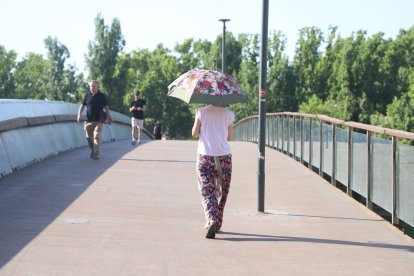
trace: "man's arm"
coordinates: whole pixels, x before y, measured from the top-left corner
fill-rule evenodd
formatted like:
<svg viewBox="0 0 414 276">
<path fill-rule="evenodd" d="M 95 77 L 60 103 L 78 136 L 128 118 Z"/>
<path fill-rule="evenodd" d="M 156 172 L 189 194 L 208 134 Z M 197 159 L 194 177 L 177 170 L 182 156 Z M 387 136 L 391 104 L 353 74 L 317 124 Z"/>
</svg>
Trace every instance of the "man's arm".
<svg viewBox="0 0 414 276">
<path fill-rule="evenodd" d="M 80 122 L 81 116 L 83 112 L 85 106 L 82 104 L 81 104 L 79 108 L 77 118 L 77 122 Z"/>
<path fill-rule="evenodd" d="M 136 107 L 132 104 L 131 103 L 129 110 L 130 112 L 134 112 L 132 111 L 136 110 Z"/>
<path fill-rule="evenodd" d="M 111 119 L 109 108 L 108 104 L 107 106 L 104 106 L 105 112 L 106 112 L 106 116 L 105 123 L 108 124 L 110 123 Z"/>
</svg>

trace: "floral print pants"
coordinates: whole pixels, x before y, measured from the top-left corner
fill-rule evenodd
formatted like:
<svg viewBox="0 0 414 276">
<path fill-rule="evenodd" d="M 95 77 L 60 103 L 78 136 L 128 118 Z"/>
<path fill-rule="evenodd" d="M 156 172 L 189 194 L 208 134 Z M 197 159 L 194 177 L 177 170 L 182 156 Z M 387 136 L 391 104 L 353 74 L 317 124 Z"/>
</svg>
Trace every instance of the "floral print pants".
<svg viewBox="0 0 414 276">
<path fill-rule="evenodd" d="M 222 156 L 216 156 L 200 155 L 199 153 L 196 167 L 197 171 L 198 187 L 201 194 L 201 199 L 204 210 L 206 221 L 205 228 L 214 223 L 216 224 L 218 230 L 221 228 L 223 220 L 223 214 L 229 191 L 231 181 L 232 169 L 232 158 L 231 154 Z"/>
</svg>

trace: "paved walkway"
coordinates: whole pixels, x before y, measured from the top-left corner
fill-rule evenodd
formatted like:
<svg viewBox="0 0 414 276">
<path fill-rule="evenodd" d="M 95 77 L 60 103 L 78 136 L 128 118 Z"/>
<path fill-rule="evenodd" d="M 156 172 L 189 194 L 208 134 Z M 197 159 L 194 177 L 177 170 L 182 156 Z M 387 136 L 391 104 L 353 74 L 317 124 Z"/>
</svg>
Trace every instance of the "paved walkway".
<svg viewBox="0 0 414 276">
<path fill-rule="evenodd" d="M 0 275 L 255 275 L 414 275 L 414 241 L 294 160 L 276 151 L 266 149 L 266 213 L 257 213 L 257 144 L 232 141 L 234 174 L 228 204 L 225 210 L 223 230 L 214 240 L 204 239 L 204 220 L 199 195 L 196 187 L 194 166 L 196 141 L 160 141 L 148 142 L 138 147 L 132 147 L 127 140 L 103 144 L 101 160 L 90 160 L 88 150 L 84 148 L 59 155 L 0 179 Z"/>
</svg>

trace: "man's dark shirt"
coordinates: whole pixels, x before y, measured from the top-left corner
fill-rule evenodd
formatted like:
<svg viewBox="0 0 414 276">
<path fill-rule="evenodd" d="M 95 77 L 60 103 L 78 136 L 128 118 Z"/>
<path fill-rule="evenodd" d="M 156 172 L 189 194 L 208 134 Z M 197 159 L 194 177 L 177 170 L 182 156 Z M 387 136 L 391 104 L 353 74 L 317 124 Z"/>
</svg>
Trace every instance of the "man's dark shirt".
<svg viewBox="0 0 414 276">
<path fill-rule="evenodd" d="M 87 121 L 99 121 L 100 113 L 103 109 L 103 107 L 108 105 L 108 102 L 105 95 L 99 91 L 94 95 L 90 92 L 86 93 L 83 100 L 82 105 L 87 106 Z"/>
<path fill-rule="evenodd" d="M 130 103 L 130 107 L 134 107 L 132 106 L 143 108 L 144 105 L 146 105 L 146 101 L 142 99 L 138 99 L 140 100 L 135 100 Z M 144 112 L 141 110 L 134 110 L 133 113 L 133 117 L 137 119 L 143 120 L 144 118 Z"/>
</svg>

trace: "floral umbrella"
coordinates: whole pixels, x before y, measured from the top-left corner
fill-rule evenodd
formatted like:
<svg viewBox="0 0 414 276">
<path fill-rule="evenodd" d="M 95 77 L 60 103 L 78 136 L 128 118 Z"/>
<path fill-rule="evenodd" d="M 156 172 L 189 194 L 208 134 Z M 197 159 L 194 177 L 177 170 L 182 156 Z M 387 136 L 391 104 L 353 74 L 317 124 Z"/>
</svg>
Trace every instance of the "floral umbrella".
<svg viewBox="0 0 414 276">
<path fill-rule="evenodd" d="M 192 70 L 185 73 L 179 77 L 168 86 L 169 91 L 167 95 L 178 98 L 188 103 L 199 103 L 212 104 L 222 106 L 226 106 L 233 103 L 244 102 L 245 100 L 242 89 L 235 79 L 231 75 L 215 71 L 207 70 Z"/>
</svg>

